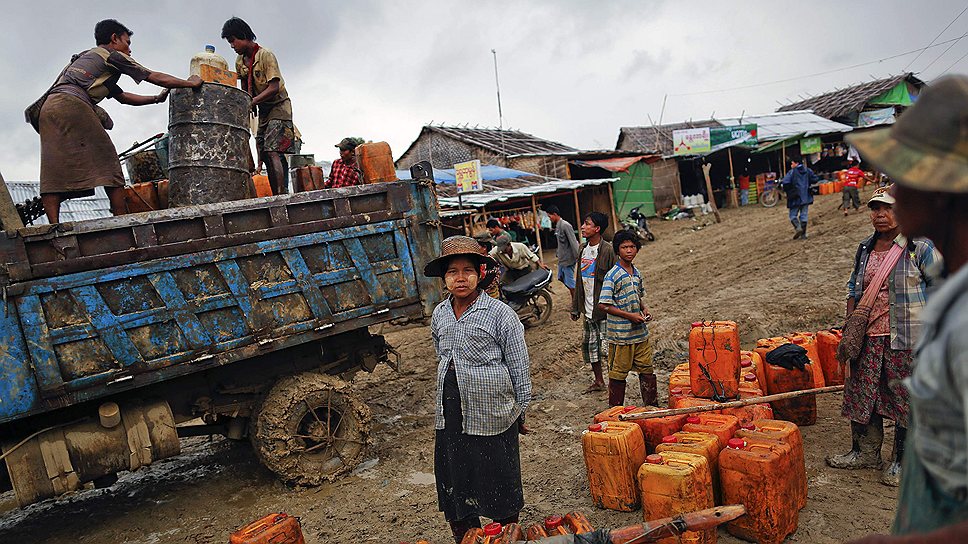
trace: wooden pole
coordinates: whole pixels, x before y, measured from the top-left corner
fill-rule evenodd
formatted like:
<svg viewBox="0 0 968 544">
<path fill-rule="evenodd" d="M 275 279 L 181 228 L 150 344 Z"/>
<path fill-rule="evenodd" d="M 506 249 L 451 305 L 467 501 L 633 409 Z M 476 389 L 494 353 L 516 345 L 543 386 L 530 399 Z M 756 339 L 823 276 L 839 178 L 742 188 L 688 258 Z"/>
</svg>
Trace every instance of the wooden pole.
<svg viewBox="0 0 968 544">
<path fill-rule="evenodd" d="M 0 225 L 5 230 L 12 230 L 24 228 L 24 224 L 18 212 L 10 194 L 9 189 L 0 173 Z"/>
<path fill-rule="evenodd" d="M 704 175 L 708 198 L 708 202 L 713 211 L 716 223 L 721 223 L 721 218 L 713 194 L 710 176 L 711 164 L 704 164 L 702 168 Z"/>
<path fill-rule="evenodd" d="M 621 226 L 616 213 L 613 191 L 612 182 L 607 183 L 608 189 L 608 193 L 609 203 L 611 210 L 612 221 L 613 229 L 613 233 L 619 231 Z"/>
<path fill-rule="evenodd" d="M 786 154 L 786 145 L 785 141 L 781 142 L 782 156 L 782 163 L 781 167 L 782 171 L 781 177 L 785 177 L 787 165 Z"/>
<path fill-rule="evenodd" d="M 736 191 L 733 159 L 730 146 L 730 148 L 727 149 L 728 153 L 729 166 L 730 170 L 730 203 L 732 207 L 739 208 Z"/>
<path fill-rule="evenodd" d="M 838 385 L 776 394 L 759 397 L 753 397 L 729 402 L 682 408 L 658 410 L 650 412 L 625 414 L 619 414 L 619 419 L 623 421 L 631 420 L 648 419 L 678 415 L 697 413 L 742 407 L 750 405 L 790 399 L 806 395 L 830 393 L 844 390 L 844 385 Z"/>
<path fill-rule="evenodd" d="M 576 217 L 576 221 L 574 225 L 579 231 L 579 243 L 580 241 L 580 233 L 581 231 L 580 226 L 582 219 L 580 208 L 578 190 L 576 187 L 573 191 L 573 196 L 575 208 Z"/>
<path fill-rule="evenodd" d="M 532 194 L 531 198 L 532 208 L 534 223 L 534 229 L 536 236 L 538 250 L 538 254 L 539 258 L 543 261 L 542 248 L 540 232 L 540 220 L 538 212 L 536 200 L 536 196 Z"/>
<path fill-rule="evenodd" d="M 673 517 L 647 521 L 641 524 L 614 529 L 609 532 L 609 542 L 613 544 L 643 544 L 657 542 L 662 538 L 678 537 L 684 530 L 695 531 L 700 531 L 713 528 L 738 518 L 746 513 L 745 505 L 739 505 L 728 505 L 687 513 L 683 513 Z"/>
</svg>

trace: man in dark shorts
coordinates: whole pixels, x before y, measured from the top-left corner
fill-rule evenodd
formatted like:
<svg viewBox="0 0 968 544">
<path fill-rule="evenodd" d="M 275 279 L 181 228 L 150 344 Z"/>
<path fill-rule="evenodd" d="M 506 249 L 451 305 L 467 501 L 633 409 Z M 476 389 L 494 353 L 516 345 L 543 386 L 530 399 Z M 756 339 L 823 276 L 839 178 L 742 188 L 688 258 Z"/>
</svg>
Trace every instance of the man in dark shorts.
<svg viewBox="0 0 968 544">
<path fill-rule="evenodd" d="M 224 23 L 221 36 L 226 40 L 237 54 L 236 69 L 242 88 L 252 96 L 252 107 L 258 112 L 259 125 L 256 137 L 256 146 L 260 162 L 266 165 L 267 173 L 274 195 L 288 193 L 288 167 L 285 155 L 294 153 L 296 139 L 292 116 L 292 108 L 275 54 L 255 42 L 256 36 L 248 24 L 240 18 L 234 17 Z"/>
<path fill-rule="evenodd" d="M 126 213 L 127 209 L 122 188 L 125 183 L 116 150 L 106 131 L 114 126 L 108 114 L 96 105 L 103 99 L 112 98 L 123 104 L 140 106 L 165 102 L 168 90 L 156 95 L 144 96 L 123 91 L 118 85 L 121 75 L 127 75 L 137 83 L 146 81 L 165 88 L 199 87 L 203 82 L 196 76 L 186 80 L 160 72 L 152 71 L 140 65 L 130 56 L 132 31 L 116 20 L 108 19 L 95 24 L 96 47 L 73 56 L 70 63 L 61 73 L 41 103 L 37 117 L 31 116 L 31 108 L 25 113 L 39 133 L 41 141 L 41 166 L 40 185 L 41 199 L 48 221 L 52 224 L 58 223 L 60 206 L 64 200 L 92 195 L 95 187 L 103 186 L 109 199 L 112 213 L 118 215 Z"/>
</svg>

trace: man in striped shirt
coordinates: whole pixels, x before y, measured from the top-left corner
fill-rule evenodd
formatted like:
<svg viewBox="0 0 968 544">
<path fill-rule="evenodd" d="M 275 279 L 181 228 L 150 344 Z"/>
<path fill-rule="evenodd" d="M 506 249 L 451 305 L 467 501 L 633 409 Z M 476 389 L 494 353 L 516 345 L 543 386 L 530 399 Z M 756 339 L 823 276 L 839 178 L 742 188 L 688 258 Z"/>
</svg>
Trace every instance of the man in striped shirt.
<svg viewBox="0 0 968 544">
<path fill-rule="evenodd" d="M 619 259 L 615 266 L 605 275 L 598 303 L 599 308 L 608 314 L 606 332 L 609 343 L 608 355 L 609 369 L 608 376 L 609 406 L 624 405 L 627 375 L 631 371 L 637 372 L 644 405 L 655 405 L 657 398 L 657 384 L 652 363 L 653 356 L 646 324 L 652 317 L 642 301 L 645 292 L 641 277 L 633 262 L 641 246 L 638 236 L 630 230 L 623 230 L 616 233 L 613 240 L 613 247 Z"/>
</svg>

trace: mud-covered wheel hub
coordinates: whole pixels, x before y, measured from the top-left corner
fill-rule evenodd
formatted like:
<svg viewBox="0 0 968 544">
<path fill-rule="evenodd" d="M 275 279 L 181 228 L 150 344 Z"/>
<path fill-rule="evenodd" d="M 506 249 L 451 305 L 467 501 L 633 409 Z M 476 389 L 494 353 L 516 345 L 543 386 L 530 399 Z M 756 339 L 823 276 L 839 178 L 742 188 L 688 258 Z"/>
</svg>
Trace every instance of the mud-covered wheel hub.
<svg viewBox="0 0 968 544">
<path fill-rule="evenodd" d="M 250 436 L 257 455 L 267 467 L 288 482 L 300 485 L 318 485 L 346 473 L 358 464 L 364 454 L 368 439 L 370 414 L 367 406 L 352 394 L 349 384 L 335 377 L 313 373 L 304 373 L 280 379 L 265 396 L 252 419 Z"/>
</svg>

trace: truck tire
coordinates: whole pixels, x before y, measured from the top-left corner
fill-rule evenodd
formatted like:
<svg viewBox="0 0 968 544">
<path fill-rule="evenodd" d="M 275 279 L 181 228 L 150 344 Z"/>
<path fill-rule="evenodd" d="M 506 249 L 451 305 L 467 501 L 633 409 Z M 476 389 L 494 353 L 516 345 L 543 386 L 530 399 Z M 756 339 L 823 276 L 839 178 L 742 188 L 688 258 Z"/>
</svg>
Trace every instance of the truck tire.
<svg viewBox="0 0 968 544">
<path fill-rule="evenodd" d="M 351 470 L 360 462 L 368 442 L 370 415 L 369 407 L 351 394 L 351 385 L 337 377 L 310 372 L 283 377 L 274 384 L 255 409 L 250 424 L 250 439 L 257 455 L 262 463 L 286 482 L 296 485 L 315 486 L 334 479 Z"/>
</svg>

